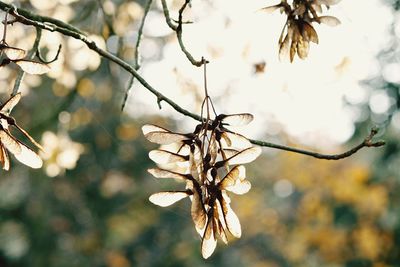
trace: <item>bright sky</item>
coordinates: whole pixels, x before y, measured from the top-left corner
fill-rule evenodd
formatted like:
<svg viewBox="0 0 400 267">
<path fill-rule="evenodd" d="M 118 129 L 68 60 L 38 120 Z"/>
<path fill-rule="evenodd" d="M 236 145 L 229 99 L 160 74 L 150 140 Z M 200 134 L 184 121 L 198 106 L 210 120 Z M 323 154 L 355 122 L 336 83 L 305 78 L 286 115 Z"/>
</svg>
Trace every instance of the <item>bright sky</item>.
<svg viewBox="0 0 400 267">
<path fill-rule="evenodd" d="M 340 19 L 342 24 L 336 27 L 321 25 L 314 25 L 319 37 L 320 44 L 311 46 L 309 57 L 303 61 L 296 58 L 294 64 L 278 61 L 278 40 L 285 18 L 278 12 L 271 14 L 256 11 L 260 8 L 278 3 L 273 1 L 250 0 L 246 1 L 214 0 L 211 7 L 207 1 L 193 1 L 192 10 L 186 15 L 195 23 L 184 26 L 184 41 L 192 55 L 198 59 L 203 56 L 212 62 L 208 65 L 208 88 L 218 112 L 228 113 L 249 112 L 255 114 L 255 121 L 243 133 L 250 137 L 259 138 L 266 134 L 275 134 L 282 130 L 305 144 L 320 144 L 344 142 L 352 135 L 355 113 L 344 105 L 344 97 L 352 104 L 367 101 L 370 89 L 359 86 L 359 81 L 365 79 L 379 70 L 374 57 L 384 46 L 388 38 L 388 27 L 392 21 L 390 9 L 377 0 L 363 1 L 361 8 L 359 1 L 344 0 L 329 10 L 329 15 L 334 15 Z M 199 113 L 198 105 L 193 104 L 196 95 L 202 97 L 203 79 L 202 69 L 190 65 L 174 39 L 163 48 L 163 60 L 147 64 L 145 59 L 157 53 L 153 36 L 162 36 L 170 33 L 161 14 L 152 11 L 149 15 L 145 32 L 147 37 L 142 44 L 143 66 L 141 72 L 150 84 L 188 110 Z M 135 115 L 140 115 L 146 112 L 154 112 L 179 119 L 184 118 L 163 104 L 163 111 L 159 111 L 154 97 L 142 88 L 134 88 L 127 111 Z M 254 74 L 253 64 L 266 61 L 265 73 Z M 378 108 L 382 100 L 376 99 Z"/>
</svg>

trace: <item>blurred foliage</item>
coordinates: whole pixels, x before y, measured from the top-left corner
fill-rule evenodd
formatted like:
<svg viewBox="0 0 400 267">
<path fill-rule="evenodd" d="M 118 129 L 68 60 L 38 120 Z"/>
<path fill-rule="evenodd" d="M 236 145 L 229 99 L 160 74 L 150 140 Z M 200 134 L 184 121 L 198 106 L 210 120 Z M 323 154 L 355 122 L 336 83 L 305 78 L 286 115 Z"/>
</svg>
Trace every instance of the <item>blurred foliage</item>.
<svg viewBox="0 0 400 267">
<path fill-rule="evenodd" d="M 145 122 L 173 128 L 175 124 L 160 117 L 133 118 L 119 111 L 128 75 L 114 65 L 100 59 L 77 42 L 44 32 L 41 46 L 44 54 L 51 58 L 60 42 L 64 45 L 59 60 L 52 65 L 52 72 L 47 76 L 26 76 L 21 87 L 24 97 L 12 114 L 34 137 L 50 148 L 44 156 L 46 166 L 40 170 L 31 170 L 12 159 L 12 171 L 0 173 L 0 266 L 55 266 L 59 267 L 92 266 L 124 267 L 131 266 L 245 266 L 266 267 L 289 266 L 324 266 L 373 267 L 400 266 L 400 200 L 398 192 L 400 188 L 400 157 L 399 150 L 400 112 L 399 82 L 382 77 L 376 77 L 365 83 L 371 88 L 371 96 L 384 93 L 392 104 L 383 112 L 375 115 L 369 101 L 358 106 L 363 115 L 354 139 L 362 139 L 372 123 L 387 127 L 383 137 L 388 143 L 384 150 L 366 152 L 351 159 L 338 162 L 328 162 L 291 154 L 270 152 L 251 166 L 248 175 L 253 187 L 249 194 L 233 198 L 233 207 L 242 222 L 243 234 L 241 239 L 231 240 L 229 246 L 220 245 L 208 261 L 201 259 L 199 238 L 191 222 L 188 199 L 165 210 L 150 204 L 147 198 L 151 193 L 172 187 L 168 181 L 155 181 L 145 170 L 154 164 L 147 158 L 147 152 L 154 147 L 141 136 L 140 127 Z M 50 15 L 72 23 L 100 39 L 123 58 L 133 63 L 135 31 L 140 23 L 143 2 L 129 1 L 32 1 L 19 1 L 21 6 L 45 15 Z M 8 44 L 28 49 L 34 38 L 34 29 L 15 24 L 7 38 Z M 398 64 L 398 38 L 394 32 L 392 44 L 379 57 L 383 69 L 389 64 Z M 0 72 L 0 91 L 3 102 L 15 77 L 16 69 L 7 68 Z M 144 54 L 148 60 L 155 59 L 159 53 Z M 103 2 L 104 12 L 100 10 L 98 4 Z"/>
</svg>

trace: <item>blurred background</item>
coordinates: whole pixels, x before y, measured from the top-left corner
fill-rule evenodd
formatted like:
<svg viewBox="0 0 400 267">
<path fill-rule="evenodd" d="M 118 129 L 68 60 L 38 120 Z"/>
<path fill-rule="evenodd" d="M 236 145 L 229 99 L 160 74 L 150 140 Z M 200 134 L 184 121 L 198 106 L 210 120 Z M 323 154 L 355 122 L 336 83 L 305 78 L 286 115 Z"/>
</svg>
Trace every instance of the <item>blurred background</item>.
<svg viewBox="0 0 400 267">
<path fill-rule="evenodd" d="M 49 74 L 41 76 L 26 75 L 20 87 L 23 97 L 11 115 L 44 146 L 44 168 L 33 171 L 12 158 L 11 171 L 0 171 L 0 266 L 98 266 L 117 267 L 140 266 L 236 266 L 275 267 L 286 266 L 373 267 L 400 266 L 400 161 L 399 144 L 400 122 L 400 65 L 399 61 L 400 1 L 384 0 L 358 1 L 344 0 L 325 12 L 340 19 L 342 24 L 334 28 L 322 25 L 315 25 L 321 43 L 311 46 L 309 57 L 303 61 L 296 58 L 293 64 L 278 61 L 278 39 L 286 18 L 279 13 L 267 14 L 257 10 L 278 3 L 271 0 L 232 1 L 224 0 L 194 0 L 183 16 L 194 23 L 183 26 L 183 41 L 196 59 L 208 58 L 208 87 L 218 113 L 250 112 L 256 116 L 253 123 L 237 130 L 249 137 L 327 153 L 336 153 L 346 150 L 362 141 L 374 124 L 381 129 L 378 138 L 388 142 L 384 148 L 362 150 L 350 158 L 332 162 L 265 148 L 261 157 L 247 166 L 249 179 L 253 186 L 248 195 L 232 196 L 232 205 L 241 220 L 243 234 L 241 239 L 231 238 L 228 247 L 220 242 L 211 258 L 203 261 L 200 251 L 200 240 L 191 222 L 189 199 L 166 208 L 151 205 L 148 195 L 161 190 L 182 189 L 184 185 L 171 181 L 158 181 L 145 171 L 155 165 L 148 159 L 147 152 L 157 147 L 142 137 L 141 126 L 148 122 L 181 132 L 191 132 L 196 122 L 177 113 L 164 103 L 159 111 L 156 98 L 136 81 L 132 85 L 125 109 L 121 113 L 121 105 L 131 77 L 118 66 L 102 59 L 80 42 L 49 32 L 43 32 L 40 48 L 44 58 L 53 59 L 60 43 L 63 49 Z M 88 33 L 100 46 L 134 64 L 137 35 L 147 1 L 117 0 L 38 0 L 24 1 L 6 1 L 40 14 L 66 21 Z M 192 66 L 180 50 L 174 33 L 166 26 L 160 1 L 153 1 L 144 29 L 140 50 L 141 73 L 151 85 L 186 109 L 198 114 L 203 95 L 203 69 Z M 16 23 L 7 30 L 7 44 L 29 50 L 35 37 L 35 29 Z M 0 98 L 4 102 L 11 92 L 18 69 L 8 65 L 0 70 Z M 170 0 L 168 4 L 173 18 L 177 19 L 177 11 L 184 1 Z"/>
</svg>

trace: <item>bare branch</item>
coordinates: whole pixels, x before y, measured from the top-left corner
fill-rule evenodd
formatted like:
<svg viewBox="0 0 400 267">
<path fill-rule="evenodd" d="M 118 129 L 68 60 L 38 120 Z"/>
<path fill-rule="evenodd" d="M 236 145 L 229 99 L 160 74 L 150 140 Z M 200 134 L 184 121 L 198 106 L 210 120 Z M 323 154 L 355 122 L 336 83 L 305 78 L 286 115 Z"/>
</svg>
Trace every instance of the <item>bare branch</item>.
<svg viewBox="0 0 400 267">
<path fill-rule="evenodd" d="M 164 15 L 166 19 L 166 22 L 171 29 L 175 31 L 177 36 L 178 42 L 182 51 L 190 62 L 195 66 L 199 67 L 203 65 L 203 61 L 201 60 L 196 60 L 186 48 L 183 42 L 182 31 L 182 25 L 184 24 L 183 19 L 183 13 L 187 6 L 190 2 L 190 0 L 185 0 L 185 2 L 179 10 L 179 15 L 177 25 L 173 24 L 173 21 L 170 16 L 169 12 L 168 7 L 165 0 L 161 0 L 163 8 Z"/>
<path fill-rule="evenodd" d="M 338 160 L 349 157 L 357 152 L 361 149 L 365 147 L 379 147 L 385 145 L 385 141 L 379 140 L 381 141 L 372 142 L 372 138 L 378 133 L 378 128 L 372 128 L 369 135 L 358 145 L 345 152 L 339 154 L 335 154 L 331 155 L 318 153 L 316 152 L 308 151 L 291 147 L 280 145 L 275 144 L 263 141 L 249 139 L 251 143 L 262 146 L 278 149 L 291 152 L 297 153 L 309 156 L 320 159 L 331 160 Z"/>
<path fill-rule="evenodd" d="M 138 73 L 135 68 L 126 62 L 110 53 L 98 47 L 95 42 L 86 37 L 87 36 L 69 28 L 64 28 L 62 23 L 54 19 L 52 19 L 55 23 L 42 22 L 43 20 L 37 15 L 21 9 L 11 9 L 10 14 L 14 16 L 18 22 L 38 28 L 45 29 L 51 31 L 55 31 L 67 36 L 77 39 L 85 43 L 88 47 L 90 49 L 96 52 L 101 56 L 117 64 L 133 75 L 143 86 L 157 97 L 157 103 L 161 109 L 161 102 L 164 101 L 167 103 L 178 112 L 184 115 L 192 118 L 198 121 L 202 120 L 200 116 L 189 111 L 183 108 L 173 101 L 162 94 L 154 88 L 140 75 Z M 250 142 L 256 145 L 278 149 L 310 156 L 320 159 L 333 160 L 343 159 L 352 155 L 364 147 L 379 147 L 384 145 L 385 141 L 372 142 L 372 137 L 377 134 L 377 129 L 372 129 L 370 134 L 366 137 L 362 143 L 346 152 L 340 154 L 330 155 L 318 153 L 281 145 L 271 143 L 263 141 L 250 139 Z M 0 1 L 0 9 L 6 11 L 10 10 L 11 6 Z M 26 14 L 26 17 L 19 14 Z M 189 1 L 186 0 L 186 6 Z M 181 7 L 182 13 L 184 8 Z M 204 64 L 203 60 L 200 64 Z"/>
<path fill-rule="evenodd" d="M 146 4 L 143 17 L 139 28 L 138 33 L 137 39 L 135 47 L 135 69 L 137 72 L 140 68 L 140 54 L 139 50 L 142 37 L 143 33 L 143 30 L 146 18 L 151 6 L 152 2 L 152 0 L 148 0 Z M 126 102 L 128 98 L 130 89 L 131 89 L 134 83 L 134 76 L 132 76 L 128 84 L 127 90 L 126 90 L 122 105 L 121 107 L 121 111 L 123 111 L 126 104 Z"/>
</svg>

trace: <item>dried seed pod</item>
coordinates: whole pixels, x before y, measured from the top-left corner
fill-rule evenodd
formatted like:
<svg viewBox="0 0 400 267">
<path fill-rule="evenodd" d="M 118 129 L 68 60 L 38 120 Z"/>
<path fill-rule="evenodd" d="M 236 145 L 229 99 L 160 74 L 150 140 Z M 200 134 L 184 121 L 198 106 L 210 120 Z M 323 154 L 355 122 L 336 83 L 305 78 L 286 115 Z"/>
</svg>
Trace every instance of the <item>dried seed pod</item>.
<svg viewBox="0 0 400 267">
<path fill-rule="evenodd" d="M 147 171 L 155 177 L 160 179 L 171 178 L 181 181 L 186 181 L 186 191 L 166 191 L 153 194 L 149 199 L 154 204 L 165 207 L 189 196 L 191 201 L 191 216 L 197 232 L 201 237 L 201 251 L 204 258 L 211 256 L 217 245 L 217 236 L 226 244 L 228 241 L 228 232 L 238 239 L 241 235 L 241 226 L 238 218 L 230 206 L 230 199 L 227 193 L 229 191 L 236 194 L 245 194 L 251 189 L 251 183 L 246 179 L 244 166 L 239 164 L 251 162 L 260 155 L 261 151 L 260 147 L 253 147 L 247 138 L 226 128 L 230 126 L 245 126 L 253 120 L 253 115 L 246 113 L 238 114 L 224 114 L 216 115 L 214 120 L 205 121 L 201 124 L 197 125 L 193 133 L 189 134 L 176 133 L 155 125 L 146 125 L 142 127 L 143 133 L 148 140 L 160 144 L 171 144 L 180 149 L 171 151 L 160 148 L 149 152 L 149 156 L 155 163 L 167 166 L 167 168 L 154 168 Z M 183 170 L 178 167 L 183 164 L 187 164 L 187 168 Z M 186 148 L 185 154 L 182 152 L 181 148 Z M 232 169 L 229 165 L 235 165 Z"/>
<path fill-rule="evenodd" d="M 287 58 L 293 63 L 296 53 L 300 59 L 304 59 L 308 56 L 310 48 L 310 42 L 317 44 L 319 42 L 317 33 L 312 25 L 313 22 L 317 22 L 318 24 L 323 23 L 330 26 L 336 26 L 340 24 L 340 20 L 335 17 L 323 15 L 319 17 L 318 13 L 323 13 L 323 7 L 325 6 L 327 10 L 331 5 L 337 4 L 341 0 L 309 0 L 305 1 L 301 0 L 294 0 L 289 4 L 286 0 L 282 0 L 280 4 L 260 9 L 262 10 L 271 12 L 280 8 L 282 13 L 286 15 L 287 19 L 280 36 L 278 44 L 279 46 L 279 59 L 283 60 Z"/>
</svg>

